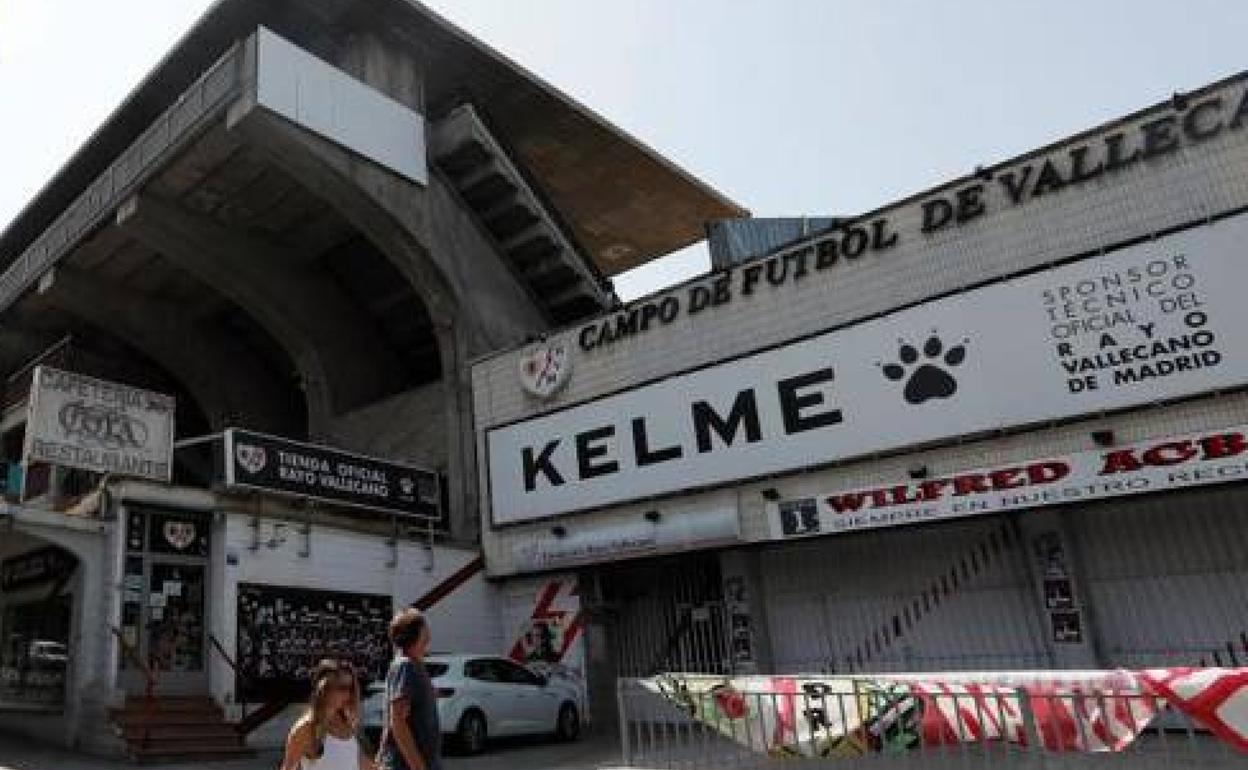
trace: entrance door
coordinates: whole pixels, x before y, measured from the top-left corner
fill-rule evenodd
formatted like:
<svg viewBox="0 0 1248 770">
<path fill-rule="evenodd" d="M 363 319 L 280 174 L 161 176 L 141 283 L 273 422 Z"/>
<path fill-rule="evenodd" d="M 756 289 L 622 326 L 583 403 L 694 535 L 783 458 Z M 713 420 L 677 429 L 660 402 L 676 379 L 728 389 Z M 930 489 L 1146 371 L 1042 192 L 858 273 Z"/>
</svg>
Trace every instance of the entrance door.
<svg viewBox="0 0 1248 770">
<path fill-rule="evenodd" d="M 127 552 L 123 577 L 122 634 L 128 653 L 119 660 L 122 686 L 134 696 L 143 693 L 147 684 L 144 675 L 131 661 L 135 656 L 155 673 L 157 692 L 167 694 L 207 694 L 207 632 L 210 522 L 204 517 L 190 512 L 133 506 L 127 512 Z"/>
<path fill-rule="evenodd" d="M 141 644 L 141 652 L 150 669 L 156 674 L 159 691 L 167 693 L 204 693 L 208 688 L 206 671 L 205 596 L 206 567 L 202 564 L 160 560 L 148 564 L 146 616 Z"/>
</svg>

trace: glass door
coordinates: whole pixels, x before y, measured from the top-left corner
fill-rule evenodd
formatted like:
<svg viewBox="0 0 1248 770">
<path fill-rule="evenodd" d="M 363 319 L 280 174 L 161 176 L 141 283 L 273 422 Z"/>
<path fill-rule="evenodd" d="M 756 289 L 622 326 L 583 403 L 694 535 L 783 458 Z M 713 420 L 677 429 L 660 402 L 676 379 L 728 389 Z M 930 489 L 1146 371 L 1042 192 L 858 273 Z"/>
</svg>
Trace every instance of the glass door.
<svg viewBox="0 0 1248 770">
<path fill-rule="evenodd" d="M 157 675 L 159 690 L 166 692 L 203 692 L 207 690 L 205 643 L 205 585 L 206 569 L 204 565 L 178 562 L 152 561 L 149 565 L 147 584 L 144 631 L 142 641 L 142 651 L 149 667 Z"/>
<path fill-rule="evenodd" d="M 190 512 L 136 506 L 128 508 L 121 627 L 122 638 L 131 654 L 123 654 L 119 660 L 122 686 L 133 695 L 140 695 L 146 689 L 146 677 L 131 661 L 139 658 L 155 675 L 157 692 L 171 694 L 206 694 L 208 690 L 207 667 L 208 580 L 210 523 L 206 517 Z"/>
</svg>

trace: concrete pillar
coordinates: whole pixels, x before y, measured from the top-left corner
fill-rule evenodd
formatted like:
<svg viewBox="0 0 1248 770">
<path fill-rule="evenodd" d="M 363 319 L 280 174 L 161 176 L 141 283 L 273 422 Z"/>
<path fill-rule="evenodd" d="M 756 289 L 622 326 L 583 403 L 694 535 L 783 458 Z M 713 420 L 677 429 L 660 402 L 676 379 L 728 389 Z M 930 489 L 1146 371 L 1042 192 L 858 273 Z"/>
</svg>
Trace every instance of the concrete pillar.
<svg viewBox="0 0 1248 770">
<path fill-rule="evenodd" d="M 1028 567 L 1045 644 L 1049 651 L 1053 666 L 1060 669 L 1091 669 L 1104 668 L 1106 659 L 1101 650 L 1089 593 L 1081 589 L 1079 556 L 1070 537 L 1065 519 L 1069 510 L 1050 508 L 1029 511 L 1014 518 Z"/>
<path fill-rule="evenodd" d="M 352 36 L 342 48 L 337 63 L 342 70 L 415 111 L 425 114 L 424 64 L 409 47 L 389 43 L 373 32 L 359 32 Z"/>
<path fill-rule="evenodd" d="M 471 539 L 478 527 L 475 453 L 469 440 L 472 422 L 468 362 L 500 341 L 499 326 L 515 330 L 516 339 L 530 331 L 546 328 L 543 317 L 493 250 L 474 247 L 485 242 L 478 231 L 475 244 L 448 215 L 434 216 L 433 193 L 351 153 L 337 145 L 256 107 L 253 101 L 245 99 L 231 109 L 228 124 L 279 167 L 332 206 L 376 246 L 408 280 L 425 305 L 437 331 L 443 365 L 446 396 L 452 531 L 457 538 Z M 435 188 L 446 184 L 434 173 L 429 184 Z M 450 222 L 458 235 L 446 233 Z M 439 192 L 438 197 L 452 198 L 448 192 Z"/>
<path fill-rule="evenodd" d="M 725 620 L 730 667 L 733 673 L 739 675 L 774 673 L 774 661 L 772 653 L 771 634 L 765 609 L 765 596 L 758 551 L 739 549 L 722 551 L 719 556 L 725 611 Z"/>
</svg>

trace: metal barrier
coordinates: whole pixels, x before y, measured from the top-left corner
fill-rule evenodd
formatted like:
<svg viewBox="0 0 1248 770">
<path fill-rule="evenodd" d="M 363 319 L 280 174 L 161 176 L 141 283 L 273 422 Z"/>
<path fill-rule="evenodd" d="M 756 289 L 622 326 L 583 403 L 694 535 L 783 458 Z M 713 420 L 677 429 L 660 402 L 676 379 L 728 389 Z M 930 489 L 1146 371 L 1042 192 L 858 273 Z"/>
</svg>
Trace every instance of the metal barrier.
<svg viewBox="0 0 1248 770">
<path fill-rule="evenodd" d="M 865 702 L 875 696 L 862 692 L 762 692 L 722 691 L 703 698 L 654 689 L 655 680 L 623 679 L 618 682 L 622 766 L 650 770 L 714 770 L 817 767 L 858 768 L 1078 768 L 1108 766 L 1146 770 L 1165 768 L 1248 769 L 1248 755 L 1204 730 L 1185 714 L 1169 709 L 1154 695 L 1137 693 L 1055 694 L 1049 696 L 1002 687 L 992 692 L 915 692 L 905 685 L 888 687 L 885 701 Z M 924 720 L 924 711 L 939 710 L 939 718 Z"/>
</svg>

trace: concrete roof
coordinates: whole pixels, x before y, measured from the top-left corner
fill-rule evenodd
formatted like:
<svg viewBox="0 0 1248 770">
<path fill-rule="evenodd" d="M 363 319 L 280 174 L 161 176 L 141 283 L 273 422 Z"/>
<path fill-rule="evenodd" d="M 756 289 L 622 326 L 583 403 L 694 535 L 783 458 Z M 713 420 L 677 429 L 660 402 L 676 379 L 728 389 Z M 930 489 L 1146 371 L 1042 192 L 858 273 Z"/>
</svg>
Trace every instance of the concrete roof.
<svg viewBox="0 0 1248 770">
<path fill-rule="evenodd" d="M 601 272 L 609 276 L 702 239 L 706 221 L 749 213 L 586 108 L 413 0 L 218 0 L 0 235 L 0 257 L 6 264 L 16 257 L 166 108 L 233 43 L 261 24 L 319 55 L 329 57 L 351 32 L 368 29 L 428 52 L 426 106 L 432 119 L 462 101 L 472 101 L 513 153 Z"/>
</svg>

